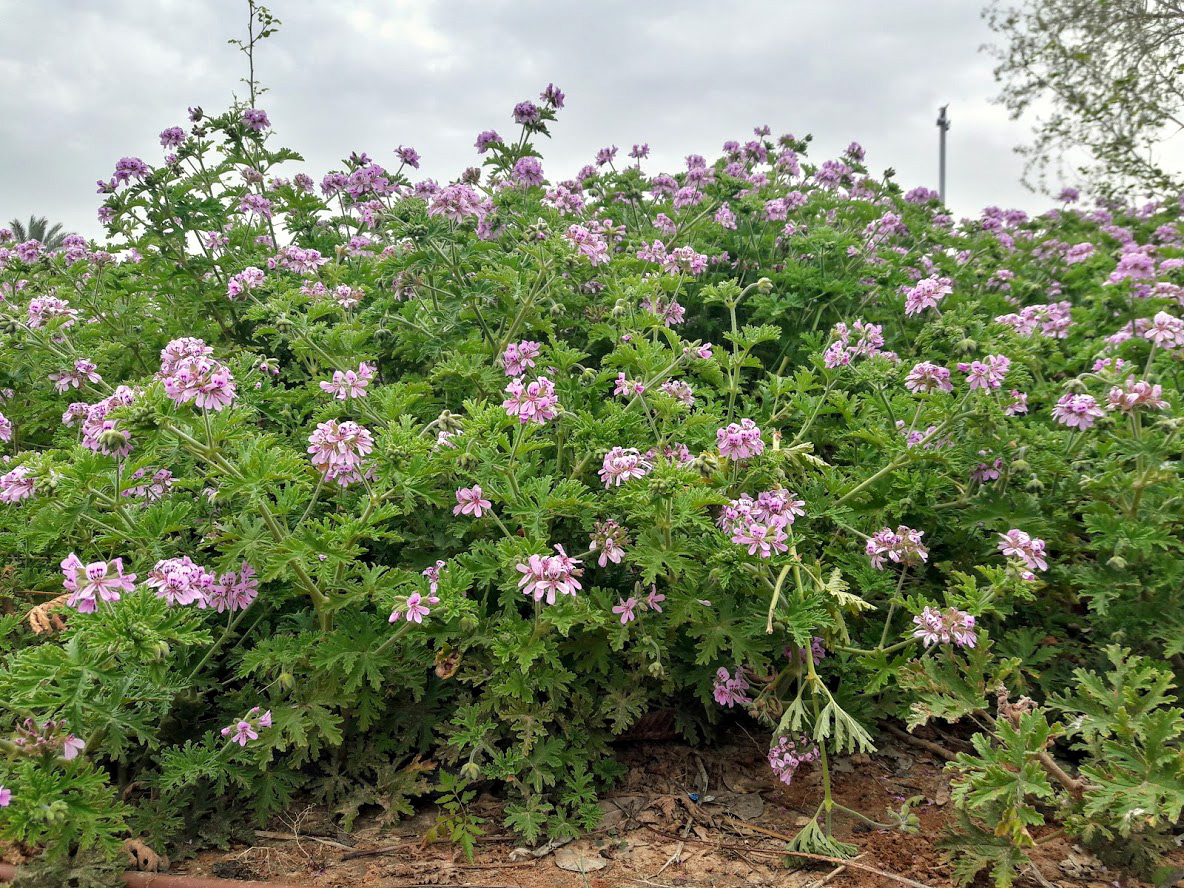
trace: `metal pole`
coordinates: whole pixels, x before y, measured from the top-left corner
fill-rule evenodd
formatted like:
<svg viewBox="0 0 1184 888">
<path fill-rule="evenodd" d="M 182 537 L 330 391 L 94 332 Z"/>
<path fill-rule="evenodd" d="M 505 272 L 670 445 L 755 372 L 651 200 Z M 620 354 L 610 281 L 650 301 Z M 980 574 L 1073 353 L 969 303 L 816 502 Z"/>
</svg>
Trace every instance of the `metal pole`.
<svg viewBox="0 0 1184 888">
<path fill-rule="evenodd" d="M 937 125 L 939 129 L 939 194 L 942 204 L 946 203 L 946 134 L 950 126 L 950 122 L 947 115 L 948 105 L 944 105 L 940 109 Z"/>
</svg>

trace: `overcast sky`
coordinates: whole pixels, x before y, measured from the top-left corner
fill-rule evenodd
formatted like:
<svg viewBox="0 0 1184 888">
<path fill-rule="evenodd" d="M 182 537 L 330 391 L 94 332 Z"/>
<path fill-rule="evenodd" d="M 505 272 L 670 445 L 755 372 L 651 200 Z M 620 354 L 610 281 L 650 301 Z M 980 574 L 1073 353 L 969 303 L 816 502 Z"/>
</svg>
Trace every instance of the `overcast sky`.
<svg viewBox="0 0 1184 888">
<path fill-rule="evenodd" d="M 988 204 L 1039 209 L 1046 203 L 1019 185 L 1021 162 L 1011 149 L 1027 132 L 990 101 L 995 92 L 989 57 L 978 49 L 989 37 L 975 0 L 728 0 L 437 0 L 271 0 L 270 9 L 284 24 L 257 52 L 256 75 L 269 90 L 260 100 L 282 142 L 305 155 L 304 169 L 318 179 L 354 149 L 394 168 L 391 151 L 402 143 L 423 154 L 423 175 L 447 181 L 476 160 L 473 139 L 482 128 L 512 132 L 511 107 L 553 81 L 568 94 L 551 143 L 542 147 L 549 179 L 568 178 L 604 145 L 651 144 L 650 172 L 679 167 L 688 152 L 716 157 L 725 138 L 747 138 L 755 124 L 816 138 L 809 156 L 816 162 L 835 156 L 853 139 L 863 144 L 873 173 L 893 166 L 903 186 L 937 186 L 937 108 L 950 102 L 948 201 L 958 214 L 972 214 Z M 189 104 L 217 112 L 244 90 L 245 60 L 226 40 L 245 32 L 246 0 L 0 0 L 0 220 L 44 214 L 88 236 L 97 236 L 95 179 L 109 176 L 118 157 L 135 154 L 154 164 L 162 158 L 157 133 L 184 124 Z"/>
</svg>

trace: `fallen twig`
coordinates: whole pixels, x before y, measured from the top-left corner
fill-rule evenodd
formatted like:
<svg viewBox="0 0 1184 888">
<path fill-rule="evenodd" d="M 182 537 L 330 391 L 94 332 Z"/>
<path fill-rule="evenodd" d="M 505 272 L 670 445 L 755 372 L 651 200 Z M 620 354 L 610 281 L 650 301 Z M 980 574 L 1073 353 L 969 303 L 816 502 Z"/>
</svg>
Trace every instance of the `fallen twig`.
<svg viewBox="0 0 1184 888">
<path fill-rule="evenodd" d="M 689 838 L 685 840 L 726 850 L 736 850 L 754 853 L 772 854 L 841 865 L 867 872 L 916 888 L 932 888 L 926 884 L 864 864 L 827 856 L 787 850 L 778 850 L 740 846 L 721 843 L 713 843 Z M 749 826 L 742 821 L 736 820 L 737 823 L 753 830 L 787 842 L 793 839 L 778 832 Z M 675 837 L 646 824 L 646 828 L 668 839 L 677 840 Z"/>
<path fill-rule="evenodd" d="M 956 754 L 937 743 L 910 734 L 891 724 L 886 724 L 885 728 L 888 733 L 912 745 L 926 750 L 949 762 L 956 761 Z"/>
<path fill-rule="evenodd" d="M 259 830 L 254 830 L 256 837 L 270 839 L 292 841 L 311 840 L 329 846 L 351 852 L 355 850 L 353 847 L 336 841 L 312 835 L 297 835 L 293 833 Z"/>
<path fill-rule="evenodd" d="M 848 865 L 845 863 L 836 868 L 823 879 L 811 884 L 808 888 L 821 888 L 829 883 L 848 869 Z M 857 861 L 866 855 L 866 852 L 852 859 Z"/>
</svg>

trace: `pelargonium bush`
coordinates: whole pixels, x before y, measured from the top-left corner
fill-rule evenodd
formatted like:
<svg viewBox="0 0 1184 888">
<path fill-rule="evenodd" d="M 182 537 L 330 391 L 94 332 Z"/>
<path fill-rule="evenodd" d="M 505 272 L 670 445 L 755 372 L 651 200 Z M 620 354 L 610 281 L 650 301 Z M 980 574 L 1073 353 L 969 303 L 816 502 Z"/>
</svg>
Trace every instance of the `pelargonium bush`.
<svg viewBox="0 0 1184 888">
<path fill-rule="evenodd" d="M 619 772 L 610 745 L 650 710 L 672 708 L 687 740 L 718 737 L 741 711 L 769 732 L 771 779 L 789 782 L 802 767 L 822 770 L 819 810 L 795 842 L 801 850 L 849 854 L 831 833 L 830 759 L 873 750 L 882 720 L 965 722 L 981 728 L 959 784 L 1023 773 L 1016 794 L 961 792 L 963 871 L 1004 862 L 982 849 L 1005 834 L 1020 855 L 1042 813 L 1017 799 L 1064 794 L 1068 827 L 1087 838 L 1130 834 L 1154 846 L 1181 809 L 1165 775 L 1181 765 L 1177 727 L 1143 760 L 1148 734 L 1126 730 L 1070 695 L 1095 669 L 1157 661 L 1155 712 L 1172 713 L 1166 681 L 1184 653 L 1179 456 L 1184 256 L 1179 202 L 1027 214 L 994 208 L 957 223 L 931 193 L 870 175 L 860 146 L 815 166 L 806 139 L 759 130 L 669 174 L 646 168 L 647 145 L 620 159 L 614 146 L 565 179 L 536 150 L 565 103 L 555 86 L 513 108 L 514 136 L 480 133 L 475 165 L 448 183 L 414 179 L 420 155 L 403 145 L 383 157 L 357 152 L 317 179 L 277 142 L 264 109 L 240 107 L 163 131 L 164 161 L 123 158 L 98 185 L 106 240 L 50 250 L 0 231 L 0 544 L 5 552 L 0 699 L 15 721 L 0 772 L 0 835 L 59 854 L 112 850 L 129 835 L 167 844 L 234 825 L 229 809 L 262 824 L 301 795 L 332 807 L 347 829 L 366 804 L 401 817 L 440 767 L 442 787 L 482 781 L 506 794 L 506 824 L 532 841 L 594 827 L 597 795 Z M 1136 816 L 1114 794 L 1121 780 L 1161 788 L 1159 819 Z M 1094 721 L 1032 727 L 1044 711 L 1077 705 Z M 1081 776 L 1071 776 L 1047 750 L 1077 737 Z M 1128 750 L 1127 773 L 1097 757 L 1101 748 Z M 1021 771 L 989 768 L 1005 752 Z M 1111 640 L 1134 648 L 1107 660 Z"/>
</svg>

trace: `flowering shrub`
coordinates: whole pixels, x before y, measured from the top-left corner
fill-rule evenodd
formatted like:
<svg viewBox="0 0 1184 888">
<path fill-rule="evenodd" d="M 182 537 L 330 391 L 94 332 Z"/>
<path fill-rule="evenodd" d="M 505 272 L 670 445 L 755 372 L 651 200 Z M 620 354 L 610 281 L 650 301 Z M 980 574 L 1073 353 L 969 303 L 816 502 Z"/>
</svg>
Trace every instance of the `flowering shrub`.
<svg viewBox="0 0 1184 888">
<path fill-rule="evenodd" d="M 264 110 L 240 107 L 163 131 L 161 164 L 125 157 L 99 186 L 107 243 L 70 242 L 55 252 L 0 231 L 1 546 L 3 550 L 0 699 L 14 721 L 0 773 L 0 834 L 61 856 L 114 851 L 123 837 L 224 839 L 238 812 L 262 824 L 299 794 L 333 808 L 347 829 L 365 804 L 401 817 L 438 767 L 451 831 L 472 838 L 464 786 L 487 781 L 507 793 L 506 823 L 532 841 L 594 827 L 597 793 L 619 773 L 609 745 L 650 709 L 673 707 L 688 740 L 714 735 L 741 709 L 767 728 L 775 778 L 821 768 L 823 797 L 795 846 L 840 856 L 851 851 L 831 836 L 830 757 L 873 750 L 881 719 L 964 721 L 980 731 L 956 763 L 961 830 L 949 840 L 966 878 L 988 865 L 1006 879 L 1044 816 L 1036 800 L 1062 799 L 1064 825 L 1087 842 L 1120 834 L 1149 861 L 1181 813 L 1179 729 L 1169 687 L 1184 651 L 1179 454 L 1184 248 L 1178 204 L 1054 211 L 1036 218 L 992 208 L 957 225 L 929 192 L 870 177 L 859 145 L 817 166 L 807 160 L 808 139 L 757 133 L 671 175 L 644 169 L 648 146 L 605 149 L 573 178 L 561 179 L 535 150 L 565 102 L 555 87 L 513 108 L 516 136 L 478 135 L 480 163 L 448 184 L 412 180 L 420 156 L 404 146 L 383 160 L 357 152 L 316 183 L 274 139 Z M 1136 674 L 1109 692 L 1099 669 Z M 1079 768 L 1053 758 L 1058 737 Z M 1114 716 L 1108 693 L 1138 716 Z"/>
</svg>

